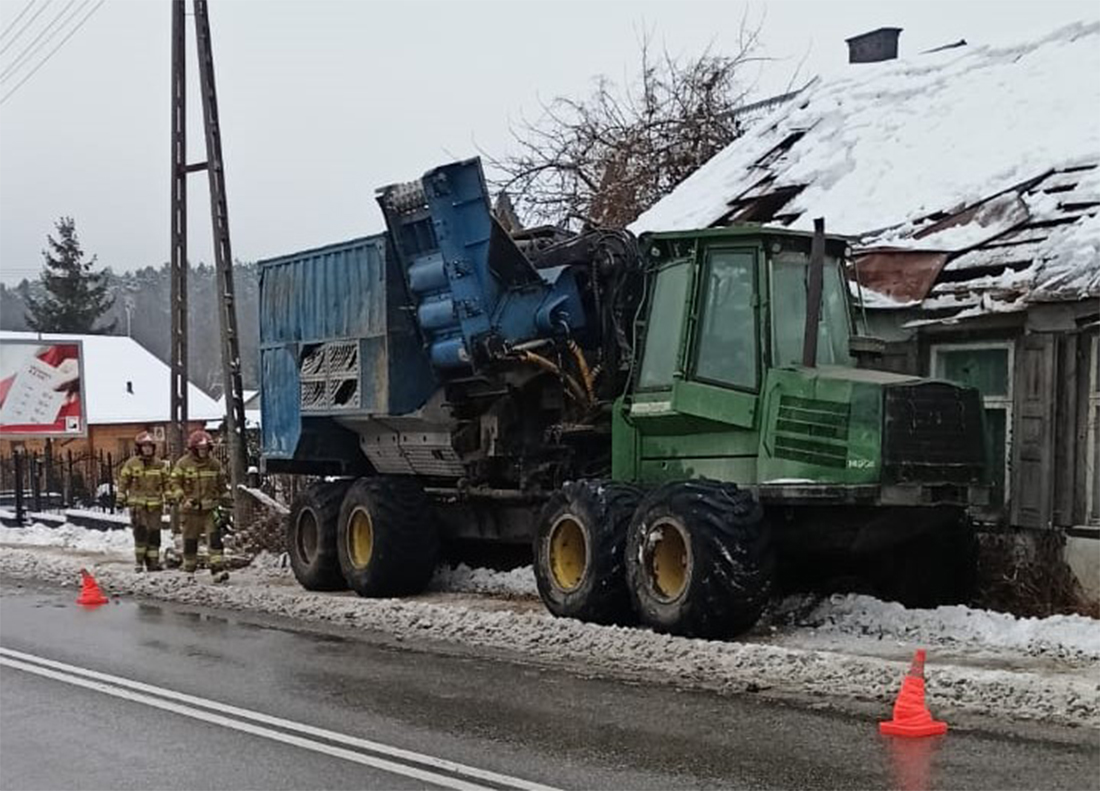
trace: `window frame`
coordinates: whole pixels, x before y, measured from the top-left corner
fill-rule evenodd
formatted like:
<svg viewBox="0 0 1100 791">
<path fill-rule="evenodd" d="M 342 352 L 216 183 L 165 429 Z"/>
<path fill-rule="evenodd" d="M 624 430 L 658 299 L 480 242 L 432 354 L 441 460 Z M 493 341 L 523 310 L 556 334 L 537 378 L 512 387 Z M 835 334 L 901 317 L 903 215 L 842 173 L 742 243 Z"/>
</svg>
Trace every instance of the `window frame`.
<svg viewBox="0 0 1100 791">
<path fill-rule="evenodd" d="M 844 258 L 826 254 L 823 262 L 821 308 L 819 316 L 818 339 L 819 358 L 821 345 L 821 332 L 820 323 L 826 320 L 826 310 L 825 281 L 830 277 L 835 277 L 843 299 L 845 318 L 845 326 L 848 338 L 848 349 L 845 353 L 847 361 L 838 363 L 822 363 L 818 360 L 817 365 L 836 365 L 857 367 L 850 350 L 851 340 L 857 333 L 856 317 L 854 313 L 848 277 L 844 267 Z M 798 339 L 799 353 L 795 362 L 780 362 L 778 328 L 774 319 L 775 307 L 778 296 L 775 282 L 777 260 L 788 251 L 801 255 L 799 250 L 784 250 L 768 256 L 766 262 L 766 276 L 768 288 L 768 355 L 772 365 L 778 367 L 800 366 L 802 362 L 801 348 L 804 342 L 806 313 L 803 314 L 802 331 Z M 812 261 L 807 253 L 805 259 L 805 266 L 808 277 Z M 810 298 L 807 291 L 807 305 Z"/>
<path fill-rule="evenodd" d="M 692 313 L 693 326 L 691 343 L 692 357 L 688 371 L 690 380 L 709 385 L 735 391 L 756 394 L 761 390 L 763 375 L 762 346 L 760 336 L 760 275 L 759 268 L 763 253 L 758 245 L 744 244 L 739 245 L 729 243 L 705 247 L 697 268 L 699 285 L 696 290 L 695 309 Z M 749 253 L 752 257 L 751 271 L 752 283 L 751 301 L 755 363 L 753 386 L 749 386 L 727 382 L 699 375 L 698 366 L 703 335 L 704 312 L 709 294 L 711 266 L 712 257 L 717 253 Z"/>
<path fill-rule="evenodd" d="M 686 320 L 691 311 L 689 306 L 681 312 L 681 322 L 674 341 L 676 345 L 671 380 L 667 383 L 648 385 L 642 385 L 643 371 L 647 360 L 646 347 L 653 325 L 652 321 L 658 278 L 663 272 L 677 266 L 685 266 L 685 299 L 691 294 L 695 269 L 693 258 L 683 257 L 664 262 L 649 273 L 643 309 L 644 315 L 644 333 L 636 333 L 635 347 L 640 350 L 640 354 L 636 354 L 637 369 L 633 376 L 633 391 L 641 393 L 651 393 L 671 390 L 677 379 L 677 374 L 682 364 L 682 341 Z"/>
<path fill-rule="evenodd" d="M 1014 443 L 1013 430 L 1013 416 L 1015 363 L 1014 359 L 1015 343 L 1011 341 L 973 341 L 964 342 L 935 343 L 930 348 L 930 370 L 933 377 L 950 381 L 941 371 L 942 352 L 1003 349 L 1007 352 L 1006 385 L 1006 394 L 990 396 L 981 393 L 983 410 L 992 409 L 1002 409 L 1005 414 L 1004 480 L 1003 505 L 1008 506 L 1012 489 L 1011 472 L 1012 452 Z"/>
</svg>

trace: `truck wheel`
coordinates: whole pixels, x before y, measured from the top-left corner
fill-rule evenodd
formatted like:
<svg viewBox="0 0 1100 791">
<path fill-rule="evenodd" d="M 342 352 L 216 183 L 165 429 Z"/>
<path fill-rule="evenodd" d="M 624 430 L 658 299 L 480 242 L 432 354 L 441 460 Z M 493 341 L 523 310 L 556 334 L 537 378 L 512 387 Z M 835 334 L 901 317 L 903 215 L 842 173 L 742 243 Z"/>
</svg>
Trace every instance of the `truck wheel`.
<svg viewBox="0 0 1100 791">
<path fill-rule="evenodd" d="M 775 563 L 769 528 L 757 499 L 733 484 L 704 480 L 665 484 L 645 498 L 637 510 L 628 531 L 626 565 L 628 589 L 640 619 L 657 631 L 702 638 L 725 638 L 748 630 L 758 619 L 768 599 L 772 584 Z"/>
<path fill-rule="evenodd" d="M 349 488 L 341 507 L 336 542 L 340 568 L 349 587 L 363 597 L 383 597 L 417 593 L 425 588 L 436 566 L 440 550 L 439 535 L 428 500 L 419 484 L 412 479 L 396 477 L 361 478 Z"/>
<path fill-rule="evenodd" d="M 294 500 L 287 522 L 285 543 L 292 570 L 300 585 L 309 590 L 324 591 L 345 589 L 347 587 L 340 569 L 336 549 L 337 522 L 342 501 L 350 485 L 350 480 L 312 484 Z"/>
<path fill-rule="evenodd" d="M 624 556 L 626 529 L 641 496 L 640 490 L 628 484 L 591 481 L 568 482 L 548 501 L 541 514 L 533 546 L 534 568 L 539 593 L 546 606 L 554 615 L 605 624 L 624 624 L 634 620 L 625 581 Z"/>
<path fill-rule="evenodd" d="M 873 581 L 876 594 L 884 599 L 895 600 L 909 608 L 930 608 L 950 604 L 967 604 L 973 597 L 977 581 L 978 561 L 978 545 L 973 524 L 964 513 L 947 515 L 933 530 L 879 554 L 874 563 Z"/>
</svg>

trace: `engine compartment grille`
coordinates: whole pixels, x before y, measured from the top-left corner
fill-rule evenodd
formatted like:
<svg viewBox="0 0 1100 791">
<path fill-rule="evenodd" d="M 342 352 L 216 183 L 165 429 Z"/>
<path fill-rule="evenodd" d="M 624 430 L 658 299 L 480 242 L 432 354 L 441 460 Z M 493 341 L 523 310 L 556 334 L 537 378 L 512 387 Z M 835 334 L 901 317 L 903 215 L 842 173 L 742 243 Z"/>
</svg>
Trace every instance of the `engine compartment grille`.
<svg viewBox="0 0 1100 791">
<path fill-rule="evenodd" d="M 887 482 L 911 482 L 978 483 L 982 480 L 985 461 L 981 400 L 977 390 L 939 382 L 927 382 L 922 384 L 889 386 L 885 391 L 883 453 L 883 472 Z"/>
<path fill-rule="evenodd" d="M 817 465 L 844 469 L 847 462 L 850 404 L 846 403 L 781 395 L 776 422 L 774 453 L 776 457 Z"/>
</svg>

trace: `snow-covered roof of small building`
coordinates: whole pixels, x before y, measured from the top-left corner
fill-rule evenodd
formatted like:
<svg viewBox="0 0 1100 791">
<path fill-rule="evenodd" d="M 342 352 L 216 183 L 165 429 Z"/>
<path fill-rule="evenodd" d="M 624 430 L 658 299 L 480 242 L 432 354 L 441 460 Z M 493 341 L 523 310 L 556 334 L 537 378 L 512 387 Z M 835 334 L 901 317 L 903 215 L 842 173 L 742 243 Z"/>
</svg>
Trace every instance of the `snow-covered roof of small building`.
<svg viewBox="0 0 1100 791">
<path fill-rule="evenodd" d="M 1064 299 L 1100 295 L 1100 78 L 1100 21 L 1070 25 L 1038 39 L 1015 45 L 956 47 L 899 60 L 852 66 L 833 79 L 819 79 L 709 161 L 630 225 L 633 232 L 691 229 L 753 220 L 811 229 L 813 217 L 825 216 L 828 232 L 851 236 L 860 247 L 897 248 L 947 253 L 942 271 L 926 297 L 976 311 L 1020 309 L 1028 299 Z"/>
<path fill-rule="evenodd" d="M 170 400 L 170 367 L 130 337 L 120 336 L 69 334 L 39 334 L 32 332 L 0 331 L 0 340 L 40 340 L 45 342 L 82 341 L 84 361 L 84 392 L 87 424 L 149 423 L 166 422 L 171 419 Z M 188 385 L 188 418 L 194 420 L 210 420 L 222 414 L 216 402 L 193 384 Z"/>
</svg>

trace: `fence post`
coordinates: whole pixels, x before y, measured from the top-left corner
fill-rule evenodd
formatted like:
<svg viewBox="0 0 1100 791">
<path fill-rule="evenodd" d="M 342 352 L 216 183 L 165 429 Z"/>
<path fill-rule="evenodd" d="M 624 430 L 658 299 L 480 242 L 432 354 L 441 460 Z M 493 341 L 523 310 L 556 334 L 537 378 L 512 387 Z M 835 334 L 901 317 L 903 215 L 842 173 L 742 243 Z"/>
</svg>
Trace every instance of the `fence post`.
<svg viewBox="0 0 1100 791">
<path fill-rule="evenodd" d="M 36 513 L 42 510 L 41 494 L 40 465 L 37 452 L 33 452 L 31 455 L 29 471 L 33 506 Z"/>
<path fill-rule="evenodd" d="M 110 513 L 115 514 L 115 497 L 113 473 L 113 462 L 112 455 L 109 451 L 107 454 L 107 473 L 108 477 L 107 481 L 108 489 L 108 500 L 110 508 Z"/>
<path fill-rule="evenodd" d="M 68 449 L 66 453 L 67 475 L 67 485 L 65 485 L 64 497 L 65 507 L 69 508 L 73 508 L 73 483 L 74 465 L 72 451 Z"/>
<path fill-rule="evenodd" d="M 44 462 L 44 477 L 45 483 L 46 505 L 47 509 L 53 508 L 55 504 L 53 496 L 56 492 L 56 484 L 54 472 L 52 439 L 46 439 L 45 443 Z"/>
<path fill-rule="evenodd" d="M 14 484 L 15 510 L 17 524 L 22 525 L 25 523 L 25 512 L 23 482 L 23 462 L 22 453 L 18 450 L 13 450 Z"/>
</svg>

